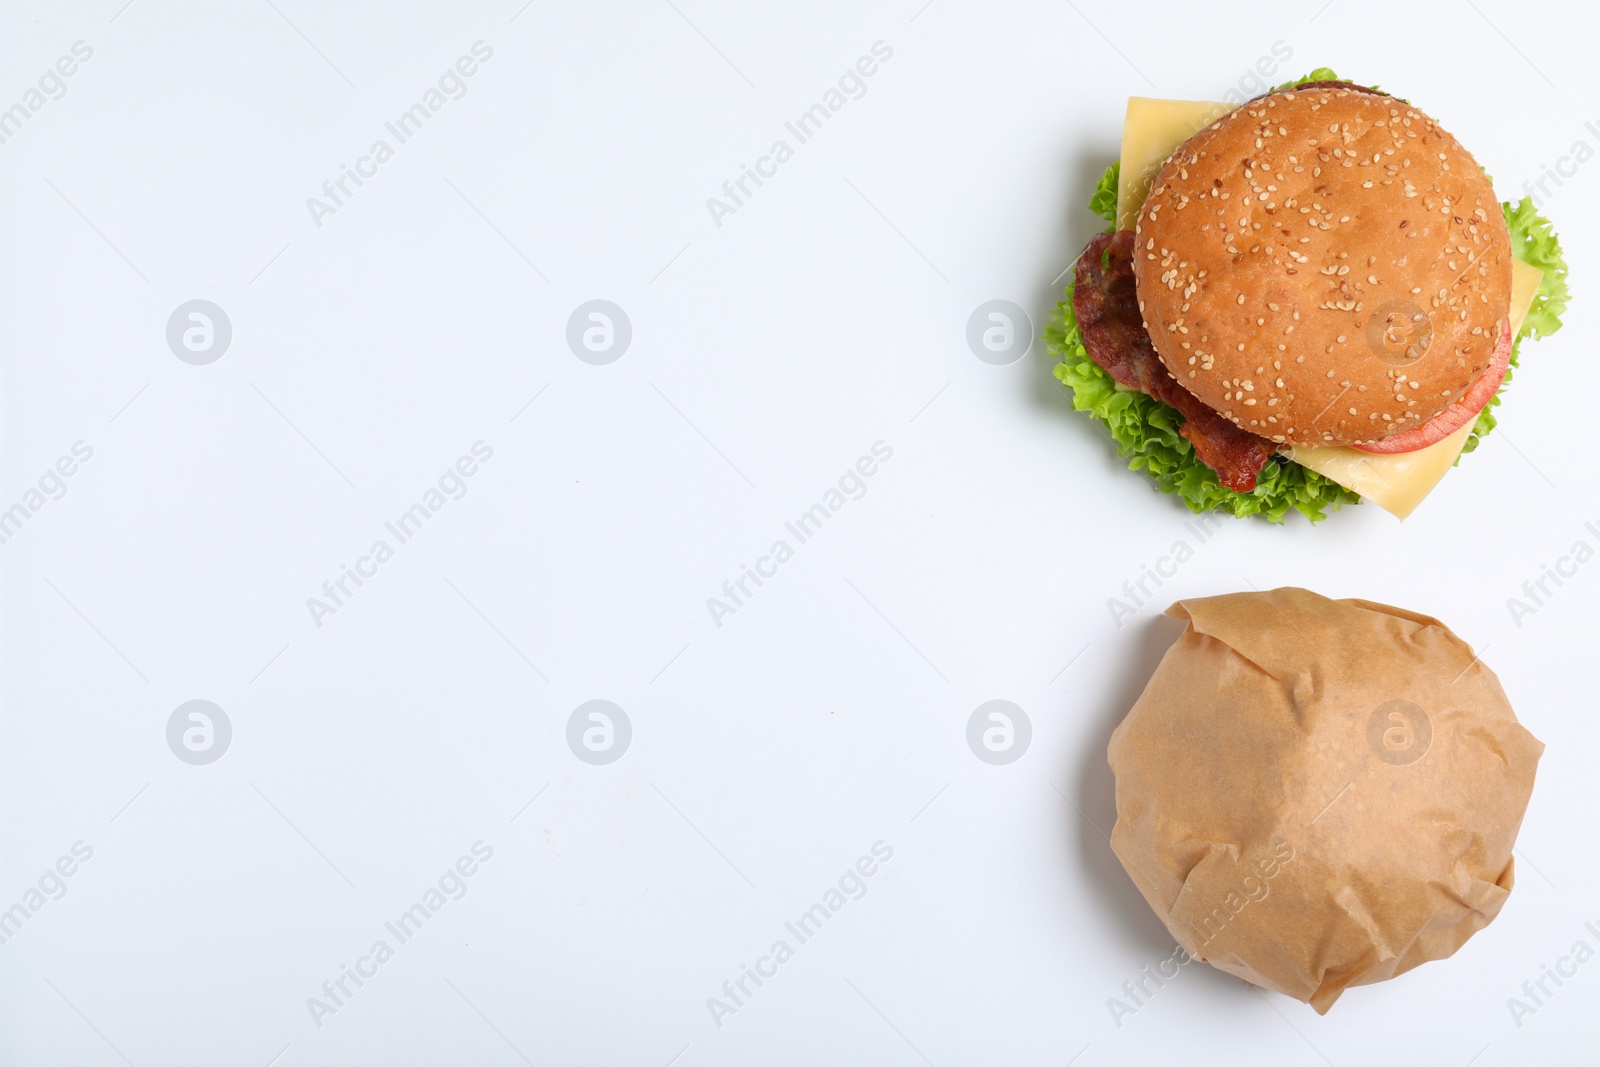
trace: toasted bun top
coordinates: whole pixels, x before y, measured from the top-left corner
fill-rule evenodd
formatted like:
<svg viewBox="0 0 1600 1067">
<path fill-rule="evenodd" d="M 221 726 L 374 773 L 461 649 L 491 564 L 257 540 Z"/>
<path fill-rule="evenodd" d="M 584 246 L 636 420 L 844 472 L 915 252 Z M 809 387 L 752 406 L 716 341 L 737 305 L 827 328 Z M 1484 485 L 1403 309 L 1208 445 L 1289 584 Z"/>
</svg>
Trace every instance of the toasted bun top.
<svg viewBox="0 0 1600 1067">
<path fill-rule="evenodd" d="M 1261 97 L 1224 116 L 1181 146 L 1160 169 L 1136 225 L 1135 277 L 1146 328 L 1167 368 L 1195 395 L 1236 424 L 1273 441 L 1314 445 L 1366 444 L 1422 424 L 1459 400 L 1487 368 L 1510 312 L 1511 239 L 1491 184 L 1469 153 L 1431 118 L 1399 99 L 1358 89 L 1315 86 Z"/>
</svg>

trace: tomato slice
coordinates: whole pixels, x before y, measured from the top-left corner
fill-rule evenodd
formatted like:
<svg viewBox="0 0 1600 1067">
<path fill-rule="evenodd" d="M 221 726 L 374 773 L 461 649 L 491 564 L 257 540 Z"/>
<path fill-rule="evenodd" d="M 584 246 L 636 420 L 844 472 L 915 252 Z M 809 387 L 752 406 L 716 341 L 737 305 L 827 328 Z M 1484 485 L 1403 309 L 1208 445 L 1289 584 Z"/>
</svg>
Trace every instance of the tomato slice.
<svg viewBox="0 0 1600 1067">
<path fill-rule="evenodd" d="M 1502 333 L 1487 370 L 1463 397 L 1426 423 L 1370 444 L 1351 446 L 1361 451 L 1377 454 L 1390 454 L 1412 452 L 1428 447 L 1446 438 L 1477 417 L 1499 389 L 1508 371 L 1512 341 L 1509 319 L 1505 319 Z"/>
</svg>

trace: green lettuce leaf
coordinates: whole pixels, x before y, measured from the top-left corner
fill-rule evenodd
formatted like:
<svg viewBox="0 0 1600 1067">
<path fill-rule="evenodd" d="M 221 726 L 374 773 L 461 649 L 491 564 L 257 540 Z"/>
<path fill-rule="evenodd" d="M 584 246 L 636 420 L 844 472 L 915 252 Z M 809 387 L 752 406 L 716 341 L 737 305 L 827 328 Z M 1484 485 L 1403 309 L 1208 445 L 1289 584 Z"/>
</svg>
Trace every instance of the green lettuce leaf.
<svg viewBox="0 0 1600 1067">
<path fill-rule="evenodd" d="M 1342 80 L 1331 68 L 1323 67 L 1314 70 L 1301 78 L 1285 82 L 1274 87 L 1270 92 L 1279 92 L 1295 88 L 1311 82 L 1334 81 Z"/>
<path fill-rule="evenodd" d="M 1115 228 L 1117 213 L 1120 161 L 1113 162 L 1099 181 L 1090 200 L 1090 210 L 1107 222 L 1106 232 L 1110 232 Z"/>
<path fill-rule="evenodd" d="M 1360 503 L 1361 497 L 1336 482 L 1278 455 L 1263 468 L 1254 491 L 1243 494 L 1222 486 L 1178 431 L 1184 420 L 1178 411 L 1142 392 L 1119 389 L 1109 375 L 1087 356 L 1072 303 L 1071 283 L 1043 331 L 1047 349 L 1059 359 L 1053 371 L 1071 395 L 1074 409 L 1086 413 L 1107 432 L 1131 470 L 1143 470 L 1162 492 L 1178 495 L 1193 513 L 1220 511 L 1240 517 L 1256 515 L 1280 524 L 1292 509 L 1315 523 L 1343 505 Z M 1551 222 L 1538 213 L 1531 199 L 1502 205 L 1517 257 L 1545 272 L 1540 289 L 1512 351 L 1511 365 L 1514 369 L 1522 338 L 1547 336 L 1559 329 L 1568 300 L 1567 267 Z M 1097 184 L 1089 204 L 1093 212 L 1108 223 L 1107 232 L 1115 226 L 1120 163 L 1112 163 Z M 1504 384 L 1479 417 L 1462 453 L 1471 452 L 1496 424 L 1491 409 L 1499 403 Z M 1319 68 L 1302 78 L 1276 87 L 1275 92 L 1312 81 L 1339 80 L 1330 68 Z"/>
<path fill-rule="evenodd" d="M 1332 68 L 1321 67 L 1300 78 L 1277 85 L 1270 92 L 1278 92 L 1293 89 L 1311 82 L 1338 81 L 1342 80 Z M 1381 87 L 1371 84 L 1368 88 L 1376 92 L 1382 92 Z"/>
</svg>

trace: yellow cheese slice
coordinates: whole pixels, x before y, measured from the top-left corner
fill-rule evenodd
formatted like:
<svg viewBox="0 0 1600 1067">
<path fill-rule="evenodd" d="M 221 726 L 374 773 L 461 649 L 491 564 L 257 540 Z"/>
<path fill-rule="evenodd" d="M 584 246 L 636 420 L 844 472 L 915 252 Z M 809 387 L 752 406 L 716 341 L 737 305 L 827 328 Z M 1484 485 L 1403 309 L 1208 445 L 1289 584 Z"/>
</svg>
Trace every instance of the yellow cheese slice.
<svg viewBox="0 0 1600 1067">
<path fill-rule="evenodd" d="M 1543 271 L 1513 257 L 1512 264 L 1512 295 L 1509 315 L 1513 339 L 1519 335 L 1535 298 L 1543 276 Z"/>
<path fill-rule="evenodd" d="M 1289 446 L 1282 450 L 1290 459 L 1335 481 L 1404 520 L 1450 470 L 1470 435 L 1474 423 L 1468 423 L 1446 438 L 1426 448 L 1411 452 L 1385 455 L 1373 454 L 1349 447 L 1319 446 Z"/>
<path fill-rule="evenodd" d="M 1201 101 L 1184 101 L 1131 97 L 1128 102 L 1122 141 L 1117 208 L 1117 229 L 1133 230 L 1139 211 L 1160 166 L 1176 148 L 1210 123 L 1233 109 L 1234 105 Z"/>
<path fill-rule="evenodd" d="M 1290 458 L 1348 488 L 1404 520 L 1451 469 L 1472 430 L 1471 422 L 1447 438 L 1427 448 L 1408 453 L 1380 455 L 1343 447 L 1298 446 L 1283 449 Z M 1215 102 L 1166 100 L 1135 97 L 1129 99 L 1123 134 L 1118 193 L 1117 229 L 1132 229 L 1158 169 L 1180 145 L 1211 122 L 1233 109 L 1233 105 Z M 1541 271 L 1514 258 L 1510 315 L 1513 338 L 1519 333 L 1543 276 Z"/>
</svg>

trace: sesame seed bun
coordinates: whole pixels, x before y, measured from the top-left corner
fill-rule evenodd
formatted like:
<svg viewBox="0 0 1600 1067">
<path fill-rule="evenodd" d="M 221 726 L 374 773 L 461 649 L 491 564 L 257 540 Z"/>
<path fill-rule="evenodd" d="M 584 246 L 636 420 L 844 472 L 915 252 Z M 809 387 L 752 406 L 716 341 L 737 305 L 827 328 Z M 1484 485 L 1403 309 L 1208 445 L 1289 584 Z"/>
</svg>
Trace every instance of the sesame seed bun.
<svg viewBox="0 0 1600 1067">
<path fill-rule="evenodd" d="M 1471 155 L 1432 119 L 1398 98 L 1349 87 L 1315 86 L 1259 97 L 1219 119 L 1181 146 L 1160 169 L 1136 224 L 1135 275 L 1144 324 L 1165 366 L 1196 396 L 1240 427 L 1282 444 L 1367 445 L 1423 424 L 1463 397 L 1487 369 L 1509 314 L 1512 256 L 1508 229 L 1489 181 Z"/>
</svg>

